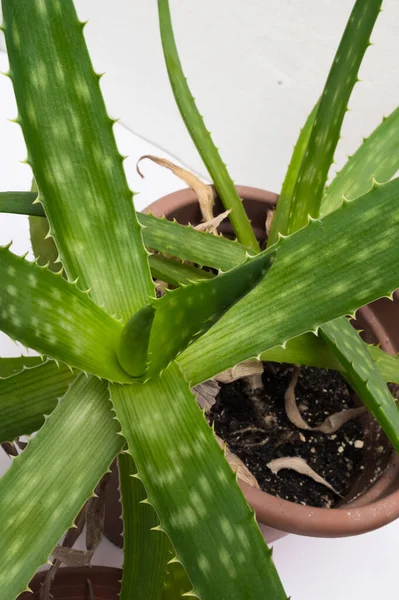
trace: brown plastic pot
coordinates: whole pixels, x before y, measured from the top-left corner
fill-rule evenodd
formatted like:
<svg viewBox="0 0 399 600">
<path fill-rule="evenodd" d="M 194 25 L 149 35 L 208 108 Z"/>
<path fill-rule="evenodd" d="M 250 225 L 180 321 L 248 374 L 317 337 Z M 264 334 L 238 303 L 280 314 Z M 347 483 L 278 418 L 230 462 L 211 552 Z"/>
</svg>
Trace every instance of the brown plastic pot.
<svg viewBox="0 0 399 600">
<path fill-rule="evenodd" d="M 348 495 L 338 508 L 330 509 L 313 508 L 283 500 L 243 483 L 239 482 L 249 504 L 255 509 L 257 518 L 266 540 L 271 542 L 289 533 L 318 537 L 341 537 L 361 534 L 378 528 L 389 523 L 399 517 L 399 457 L 394 454 L 388 441 L 375 422 L 368 414 L 362 418 L 365 435 L 365 448 L 364 469 Z M 377 301 L 358 311 L 356 326 L 364 330 L 367 341 L 379 343 L 386 352 L 395 353 L 399 351 L 399 296 L 394 302 L 384 299 Z M 145 210 L 158 217 L 174 218 L 181 224 L 198 224 L 202 218 L 196 196 L 190 188 L 162 197 Z M 265 234 L 265 223 L 267 211 L 275 206 L 278 196 L 266 191 L 250 187 L 236 186 L 256 234 L 260 240 Z M 119 517 L 121 513 L 119 502 L 117 470 L 115 466 L 107 492 L 106 533 L 110 540 L 122 547 L 122 523 Z M 382 450 L 377 466 L 372 449 L 379 445 Z M 229 223 L 225 221 L 219 226 L 222 233 L 232 232 Z M 224 210 L 218 200 L 215 207 L 215 215 Z"/>
<path fill-rule="evenodd" d="M 122 578 L 122 572 L 120 569 L 104 567 L 94 567 L 90 568 L 85 567 L 81 568 L 61 568 L 57 573 L 51 588 L 51 594 L 54 600 L 90 600 L 91 597 L 97 600 L 119 600 L 120 586 L 120 582 Z M 40 591 L 47 572 L 39 572 L 30 583 L 33 594 L 29 592 L 25 592 L 18 597 L 18 600 L 40 600 Z M 93 593 L 90 597 L 90 583 Z"/>
</svg>

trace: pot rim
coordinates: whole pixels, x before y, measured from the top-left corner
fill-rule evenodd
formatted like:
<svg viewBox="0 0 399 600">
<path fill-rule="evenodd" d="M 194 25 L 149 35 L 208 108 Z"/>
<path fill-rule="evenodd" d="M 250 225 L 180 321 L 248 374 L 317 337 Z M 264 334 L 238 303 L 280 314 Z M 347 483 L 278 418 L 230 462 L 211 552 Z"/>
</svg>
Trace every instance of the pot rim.
<svg viewBox="0 0 399 600">
<path fill-rule="evenodd" d="M 183 188 L 183 189 L 173 192 L 160 198 L 152 203 L 143 210 L 143 213 L 150 214 L 157 217 L 161 217 L 165 216 L 165 211 L 164 206 L 167 206 L 167 212 L 172 212 L 180 208 L 185 205 L 198 205 L 198 200 L 196 194 L 191 188 Z M 236 189 L 240 197 L 250 200 L 256 201 L 274 206 L 277 203 L 278 195 L 272 192 L 249 186 L 236 185 Z"/>
<path fill-rule="evenodd" d="M 62 566 L 57 572 L 51 589 L 57 592 L 56 598 L 60 597 L 59 593 L 75 593 L 80 590 L 89 577 L 95 587 L 99 586 L 103 593 L 116 593 L 119 595 L 120 582 L 122 578 L 122 570 L 119 568 L 105 566 L 79 567 L 66 567 Z M 34 598 L 40 591 L 41 585 L 47 574 L 48 570 L 44 570 L 37 573 L 31 581 L 30 586 L 33 592 L 25 592 L 17 599 Z"/>
<path fill-rule="evenodd" d="M 248 502 L 255 510 L 257 518 L 261 524 L 289 533 L 318 537 L 339 537 L 363 534 L 387 524 L 399 517 L 399 490 L 396 481 L 399 477 L 399 457 L 393 453 L 392 459 L 383 474 L 367 491 L 354 501 L 340 507 L 328 509 L 304 506 L 277 497 L 239 481 L 240 486 Z M 162 197 L 147 207 L 144 212 L 160 217 L 167 215 L 184 206 L 198 204 L 195 192 L 188 187 Z M 236 186 L 237 191 L 242 198 L 273 206 L 277 203 L 278 195 L 262 189 L 248 186 Z M 369 319 L 373 315 L 373 331 L 385 351 L 392 353 L 399 350 L 385 341 L 390 339 L 385 328 L 379 322 L 372 308 L 368 306 L 361 309 Z"/>
</svg>

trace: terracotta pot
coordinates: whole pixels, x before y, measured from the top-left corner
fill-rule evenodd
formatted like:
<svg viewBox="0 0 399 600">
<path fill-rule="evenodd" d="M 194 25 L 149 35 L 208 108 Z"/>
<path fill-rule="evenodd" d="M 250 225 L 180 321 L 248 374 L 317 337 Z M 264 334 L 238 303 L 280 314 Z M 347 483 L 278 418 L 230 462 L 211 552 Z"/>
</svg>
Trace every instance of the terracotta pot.
<svg viewBox="0 0 399 600">
<path fill-rule="evenodd" d="M 280 499 L 243 483 L 239 482 L 249 504 L 255 509 L 257 518 L 266 540 L 271 542 L 289 533 L 319 537 L 339 537 L 361 534 L 378 528 L 399 517 L 399 457 L 394 454 L 388 441 L 373 419 L 367 414 L 362 419 L 365 435 L 364 470 L 355 482 L 349 494 L 337 508 L 327 509 L 308 507 Z M 394 303 L 384 298 L 358 311 L 356 326 L 364 330 L 367 341 L 379 343 L 386 352 L 395 353 L 399 351 L 399 297 Z M 198 224 L 201 220 L 201 214 L 195 194 L 188 188 L 161 198 L 145 210 L 158 217 L 165 216 L 170 219 L 174 218 L 182 224 Z M 275 206 L 278 196 L 269 192 L 250 187 L 236 186 L 256 234 L 261 239 L 265 234 L 265 223 L 267 211 Z M 106 535 L 115 543 L 122 546 L 119 496 L 117 489 L 118 481 L 117 469 L 115 467 L 107 490 Z M 383 449 L 377 466 L 370 450 L 378 445 Z M 229 223 L 224 221 L 220 228 L 222 233 L 232 232 Z M 215 215 L 223 210 L 221 203 L 216 201 Z"/>
<path fill-rule="evenodd" d="M 51 588 L 51 594 L 54 600 L 90 600 L 91 597 L 97 600 L 118 600 L 120 591 L 120 581 L 122 577 L 122 571 L 119 569 L 104 567 L 96 567 L 88 568 L 61 568 L 57 573 Z M 39 600 L 41 586 L 46 576 L 46 572 L 39 572 L 30 583 L 33 594 L 29 592 L 25 592 L 18 597 L 18 600 Z M 90 582 L 93 594 L 90 597 Z"/>
</svg>

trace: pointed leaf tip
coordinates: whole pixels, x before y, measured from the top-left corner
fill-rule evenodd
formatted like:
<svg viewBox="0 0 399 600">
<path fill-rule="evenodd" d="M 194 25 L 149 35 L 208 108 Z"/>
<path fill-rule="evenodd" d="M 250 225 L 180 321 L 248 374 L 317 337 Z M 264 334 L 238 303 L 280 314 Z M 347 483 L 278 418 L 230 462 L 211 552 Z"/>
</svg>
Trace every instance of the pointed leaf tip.
<svg viewBox="0 0 399 600">
<path fill-rule="evenodd" d="M 249 259 L 246 263 L 229 271 L 222 275 L 187 286 L 182 286 L 158 299 L 154 303 L 157 309 L 151 334 L 149 347 L 150 357 L 149 376 L 157 375 L 188 346 L 204 334 L 236 303 L 255 288 L 263 279 L 273 263 L 278 250 L 273 250 L 258 255 Z"/>
<path fill-rule="evenodd" d="M 151 330 L 155 314 L 155 307 L 149 304 L 140 309 L 128 322 L 123 329 L 117 354 L 120 365 L 131 376 L 137 378 L 142 376 L 146 372 L 148 357 L 148 348 Z"/>
</svg>

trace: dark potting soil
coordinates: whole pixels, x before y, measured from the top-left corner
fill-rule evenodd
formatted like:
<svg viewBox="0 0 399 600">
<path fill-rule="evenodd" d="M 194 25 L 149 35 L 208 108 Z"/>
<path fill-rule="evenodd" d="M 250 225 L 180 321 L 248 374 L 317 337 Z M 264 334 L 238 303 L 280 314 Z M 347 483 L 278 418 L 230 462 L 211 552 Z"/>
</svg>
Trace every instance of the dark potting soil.
<svg viewBox="0 0 399 600">
<path fill-rule="evenodd" d="M 328 508 L 333 506 L 342 499 L 323 485 L 314 481 L 309 477 L 287 469 L 280 470 L 275 476 L 266 465 L 273 459 L 291 456 L 297 456 L 305 459 L 311 468 L 335 488 L 342 496 L 346 495 L 362 468 L 364 432 L 358 418 L 346 423 L 336 433 L 329 435 L 299 429 L 288 420 L 284 407 L 284 395 L 291 380 L 293 366 L 266 362 L 263 377 L 264 389 L 249 393 L 247 382 L 241 380 L 223 385 L 209 416 L 214 425 L 216 434 L 226 441 L 231 451 L 241 459 L 256 478 L 262 490 L 286 500 L 311 506 Z M 344 409 L 355 407 L 351 390 L 338 372 L 302 366 L 295 391 L 297 405 L 305 421 L 311 426 L 319 425 L 327 416 Z M 255 398 L 255 402 L 250 399 L 250 393 Z"/>
</svg>

